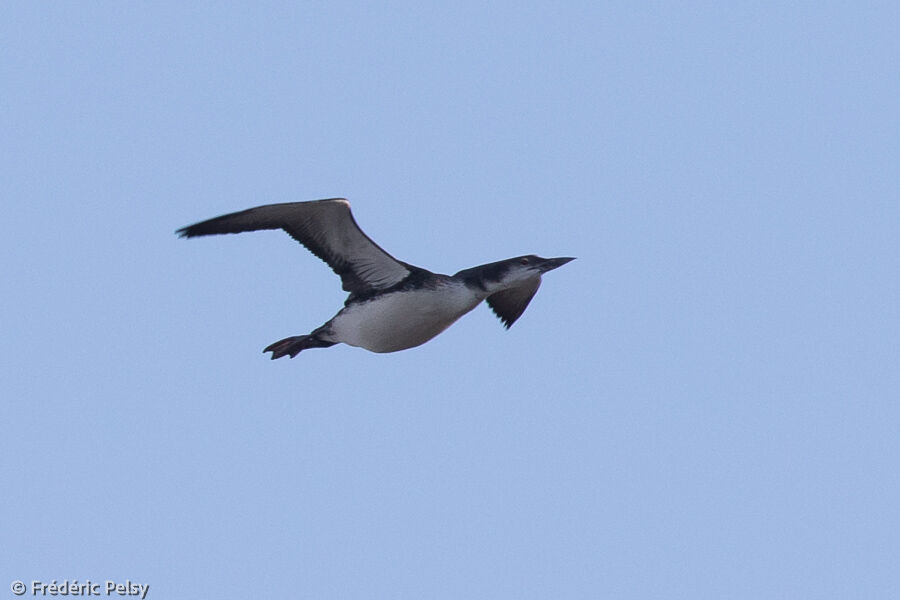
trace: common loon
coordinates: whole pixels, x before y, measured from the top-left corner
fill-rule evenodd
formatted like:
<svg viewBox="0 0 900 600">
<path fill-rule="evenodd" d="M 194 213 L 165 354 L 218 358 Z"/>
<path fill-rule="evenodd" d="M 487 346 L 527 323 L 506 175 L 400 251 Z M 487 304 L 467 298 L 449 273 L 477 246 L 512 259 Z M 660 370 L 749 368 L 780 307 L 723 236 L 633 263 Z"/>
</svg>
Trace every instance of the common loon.
<svg viewBox="0 0 900 600">
<path fill-rule="evenodd" d="M 265 205 L 221 216 L 179 229 L 176 233 L 185 238 L 260 230 L 282 229 L 330 266 L 341 277 L 343 289 L 349 293 L 343 308 L 330 320 L 307 335 L 292 336 L 269 345 L 263 352 L 272 352 L 272 359 L 288 356 L 292 358 L 305 349 L 329 347 L 340 342 L 379 353 L 395 352 L 421 345 L 436 336 L 485 299 L 507 329 L 520 317 L 539 288 L 542 274 L 575 260 L 570 257 L 545 259 L 534 255 L 521 256 L 463 270 L 452 276 L 437 274 L 395 259 L 370 239 L 356 224 L 346 199 L 334 199 Z"/>
</svg>

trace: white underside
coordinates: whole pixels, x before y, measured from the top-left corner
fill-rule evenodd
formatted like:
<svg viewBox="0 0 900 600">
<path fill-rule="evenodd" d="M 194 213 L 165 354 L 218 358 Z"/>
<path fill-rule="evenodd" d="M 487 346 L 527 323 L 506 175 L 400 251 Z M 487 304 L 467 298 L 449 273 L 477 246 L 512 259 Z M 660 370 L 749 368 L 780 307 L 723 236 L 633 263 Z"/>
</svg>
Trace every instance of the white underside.
<svg viewBox="0 0 900 600">
<path fill-rule="evenodd" d="M 463 284 L 450 284 L 435 290 L 426 289 L 391 293 L 360 304 L 353 304 L 343 309 L 332 319 L 330 340 L 364 348 L 371 351 L 381 353 L 393 352 L 421 345 L 436 336 L 483 301 Z"/>
</svg>

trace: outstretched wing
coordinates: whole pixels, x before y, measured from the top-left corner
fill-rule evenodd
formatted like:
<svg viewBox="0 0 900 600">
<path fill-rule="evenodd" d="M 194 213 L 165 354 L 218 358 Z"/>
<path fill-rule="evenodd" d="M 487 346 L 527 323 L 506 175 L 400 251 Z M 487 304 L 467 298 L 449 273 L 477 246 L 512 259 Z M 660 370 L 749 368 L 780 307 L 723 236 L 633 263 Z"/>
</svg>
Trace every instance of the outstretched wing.
<svg viewBox="0 0 900 600">
<path fill-rule="evenodd" d="M 487 298 L 487 303 L 493 311 L 501 320 L 507 329 L 521 316 L 540 286 L 541 281 L 539 277 L 527 281 L 520 286 L 494 293 Z"/>
<path fill-rule="evenodd" d="M 176 233 L 187 238 L 206 235 L 275 229 L 282 229 L 330 266 L 341 277 L 343 289 L 351 293 L 361 294 L 367 291 L 386 289 L 400 282 L 410 274 L 411 266 L 397 260 L 372 241 L 357 225 L 351 213 L 347 199 L 328 199 L 316 201 L 272 204 L 225 215 L 179 229 Z"/>
</svg>

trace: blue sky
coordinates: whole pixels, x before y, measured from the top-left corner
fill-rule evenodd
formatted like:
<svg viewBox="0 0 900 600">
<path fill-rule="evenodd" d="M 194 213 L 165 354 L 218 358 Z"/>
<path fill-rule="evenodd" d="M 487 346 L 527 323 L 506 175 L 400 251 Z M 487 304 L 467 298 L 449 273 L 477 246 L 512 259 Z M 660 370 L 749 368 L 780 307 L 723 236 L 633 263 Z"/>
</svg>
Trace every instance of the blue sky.
<svg viewBox="0 0 900 600">
<path fill-rule="evenodd" d="M 900 468 L 900 261 L 898 257 L 900 128 L 897 7 L 888 4 L 461 3 L 457 4 L 10 2 L 0 8 L 3 226 L 2 395 L 0 581 L 129 580 L 151 585 L 148 598 L 882 598 L 900 596 Z M 444 273 L 520 254 L 579 257 L 548 277 L 526 314 L 508 331 L 482 306 L 426 346 L 386 356 L 340 345 L 273 362 L 260 352 L 269 342 L 310 331 L 332 316 L 344 299 L 336 276 L 284 234 L 268 232 L 185 241 L 173 235 L 177 227 L 258 204 L 347 196 L 363 229 L 399 259 Z"/>
</svg>

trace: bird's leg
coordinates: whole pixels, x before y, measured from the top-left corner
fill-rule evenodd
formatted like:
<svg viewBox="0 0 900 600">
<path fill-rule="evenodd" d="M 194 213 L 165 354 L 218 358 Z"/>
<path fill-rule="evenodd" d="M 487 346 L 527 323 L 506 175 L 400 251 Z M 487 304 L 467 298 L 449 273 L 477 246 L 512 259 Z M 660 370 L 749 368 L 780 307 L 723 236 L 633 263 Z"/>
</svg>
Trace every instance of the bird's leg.
<svg viewBox="0 0 900 600">
<path fill-rule="evenodd" d="M 272 352 L 271 360 L 287 356 L 293 358 L 303 350 L 310 348 L 319 348 L 330 347 L 336 343 L 319 339 L 315 334 L 289 337 L 271 344 L 265 348 L 263 352 Z"/>
</svg>

